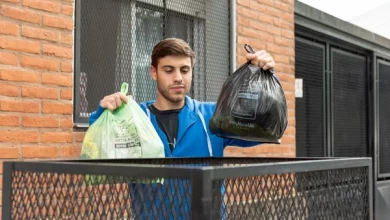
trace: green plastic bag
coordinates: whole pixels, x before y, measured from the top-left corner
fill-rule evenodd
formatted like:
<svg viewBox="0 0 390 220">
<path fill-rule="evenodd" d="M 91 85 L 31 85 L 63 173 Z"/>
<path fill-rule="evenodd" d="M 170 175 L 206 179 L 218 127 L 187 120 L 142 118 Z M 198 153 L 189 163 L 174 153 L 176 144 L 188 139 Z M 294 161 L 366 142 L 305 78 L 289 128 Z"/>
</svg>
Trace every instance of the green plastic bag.
<svg viewBox="0 0 390 220">
<path fill-rule="evenodd" d="M 140 107 L 134 100 L 130 98 L 127 103 L 123 103 L 119 108 L 114 111 L 106 109 L 102 114 L 88 129 L 84 138 L 81 151 L 80 159 L 108 159 L 131 158 L 161 158 L 165 157 L 164 148 L 163 144 L 161 140 L 149 119 Z M 103 184 L 111 181 L 104 175 L 85 175 L 85 181 L 87 185 Z M 140 182 L 144 183 L 163 182 L 163 179 L 145 179 L 141 180 L 131 177 L 117 177 L 116 180 L 123 178 L 130 182 Z M 122 83 L 121 92 L 127 95 L 128 89 L 128 83 Z"/>
<path fill-rule="evenodd" d="M 81 159 L 107 159 L 130 158 L 160 158 L 165 157 L 163 143 L 155 130 L 149 119 L 140 107 L 134 100 L 130 98 L 127 103 L 123 103 L 120 107 L 113 112 L 107 109 L 102 114 L 89 128 L 84 138 L 81 153 Z M 128 89 L 128 84 L 123 82 L 121 92 L 127 95 Z"/>
</svg>

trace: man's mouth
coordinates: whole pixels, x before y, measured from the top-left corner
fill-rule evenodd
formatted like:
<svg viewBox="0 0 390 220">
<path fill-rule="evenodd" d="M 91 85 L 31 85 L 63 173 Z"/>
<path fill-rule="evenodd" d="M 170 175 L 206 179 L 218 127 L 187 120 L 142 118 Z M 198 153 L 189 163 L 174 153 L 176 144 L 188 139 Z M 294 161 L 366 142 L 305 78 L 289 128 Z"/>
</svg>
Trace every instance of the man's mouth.
<svg viewBox="0 0 390 220">
<path fill-rule="evenodd" d="M 186 88 L 183 86 L 174 86 L 172 87 L 171 88 L 171 89 L 178 90 L 180 90 Z"/>
</svg>

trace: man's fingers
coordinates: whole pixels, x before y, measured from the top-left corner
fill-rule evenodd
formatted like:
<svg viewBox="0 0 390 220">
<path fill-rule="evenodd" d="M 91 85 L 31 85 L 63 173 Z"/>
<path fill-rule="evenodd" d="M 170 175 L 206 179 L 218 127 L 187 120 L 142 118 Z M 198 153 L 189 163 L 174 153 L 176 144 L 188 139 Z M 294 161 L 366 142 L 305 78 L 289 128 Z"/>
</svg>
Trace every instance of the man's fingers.
<svg viewBox="0 0 390 220">
<path fill-rule="evenodd" d="M 268 53 L 263 53 L 263 54 L 257 57 L 257 61 L 256 62 L 259 67 L 264 69 L 265 65 L 266 66 L 268 67 L 266 68 L 273 67 L 274 64 L 272 56 Z"/>
<path fill-rule="evenodd" d="M 120 93 L 117 93 L 113 95 L 112 101 L 111 103 L 113 104 L 117 107 L 121 106 L 122 102 L 121 98 L 119 94 Z"/>
<path fill-rule="evenodd" d="M 267 53 L 263 50 L 259 51 L 253 54 L 251 53 L 247 53 L 246 56 L 248 60 L 253 60 L 257 58 L 257 57 L 261 57 L 265 55 Z"/>
<path fill-rule="evenodd" d="M 111 111 L 115 110 L 117 108 L 111 104 L 112 103 L 107 102 L 107 107 L 105 107 Z"/>
<path fill-rule="evenodd" d="M 128 101 L 128 97 L 124 94 L 120 92 L 118 92 L 113 94 L 112 94 L 108 96 L 104 97 L 100 104 L 102 106 L 100 107 L 106 108 L 110 110 L 114 110 L 122 105 L 123 102 L 127 103 Z"/>
<path fill-rule="evenodd" d="M 123 102 L 127 103 L 128 99 L 128 97 L 124 94 L 121 92 L 116 93 L 118 94 L 120 98 Z"/>
<path fill-rule="evenodd" d="M 267 53 L 264 55 L 264 59 L 268 61 L 272 61 L 273 58 L 272 57 L 269 53 Z"/>
<path fill-rule="evenodd" d="M 247 61 L 248 60 L 250 60 L 252 64 L 261 68 L 265 70 L 272 68 L 274 68 L 275 64 L 273 59 L 271 55 L 264 50 L 260 50 L 253 54 L 251 53 L 246 54 Z"/>
<path fill-rule="evenodd" d="M 267 70 L 273 68 L 275 65 L 276 64 L 272 61 L 272 62 L 268 63 L 262 67 L 264 68 L 262 69 Z"/>
<path fill-rule="evenodd" d="M 105 102 L 103 100 L 102 102 L 101 100 L 100 105 L 102 108 L 107 108 L 107 106 Z"/>
<path fill-rule="evenodd" d="M 254 54 L 257 56 L 262 56 L 266 54 L 267 54 L 265 50 L 262 50 L 258 51 Z"/>
<path fill-rule="evenodd" d="M 255 54 L 248 53 L 246 56 L 246 57 L 248 60 L 252 60 L 257 56 Z"/>
<path fill-rule="evenodd" d="M 101 107 L 106 109 L 113 110 L 114 108 L 114 106 L 108 101 L 102 101 L 101 103 Z"/>
<path fill-rule="evenodd" d="M 259 66 L 261 68 L 262 67 L 266 64 L 265 57 L 263 56 L 258 56 L 257 59 L 256 64 L 257 62 L 257 66 Z"/>
</svg>

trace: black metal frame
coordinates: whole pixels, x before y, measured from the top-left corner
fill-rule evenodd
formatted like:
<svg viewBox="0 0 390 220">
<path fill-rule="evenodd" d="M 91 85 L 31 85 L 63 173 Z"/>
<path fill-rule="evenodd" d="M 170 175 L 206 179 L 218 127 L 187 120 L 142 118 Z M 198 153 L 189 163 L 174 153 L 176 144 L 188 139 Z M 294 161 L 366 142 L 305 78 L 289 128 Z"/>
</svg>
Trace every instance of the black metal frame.
<svg viewBox="0 0 390 220">
<path fill-rule="evenodd" d="M 328 144 L 329 140 L 327 139 L 329 131 L 326 129 L 328 129 L 327 122 L 328 118 L 326 113 L 328 112 L 328 106 L 325 104 L 328 102 L 327 99 L 326 91 L 328 83 L 327 81 L 328 77 L 328 73 L 326 69 L 326 59 L 327 61 L 326 52 L 326 42 L 322 41 L 313 41 L 312 39 L 308 39 L 305 35 L 298 34 L 295 36 L 295 40 L 298 41 L 318 47 L 322 48 L 324 52 L 323 57 L 324 57 L 323 62 L 323 104 L 322 102 L 323 108 L 323 135 L 324 139 L 323 146 L 323 155 L 326 157 L 330 155 L 330 152 L 328 152 Z"/>
<path fill-rule="evenodd" d="M 374 128 L 374 124 L 371 106 L 370 103 L 373 103 L 372 88 L 372 81 L 373 83 L 372 76 L 373 78 L 372 70 L 370 67 L 372 60 L 372 54 L 371 52 L 355 46 L 353 45 L 343 45 L 342 42 L 337 44 L 337 47 L 333 42 L 329 48 L 329 53 L 335 49 L 342 49 L 338 52 L 349 52 L 356 55 L 364 56 L 367 61 L 366 66 L 367 64 L 366 75 L 366 88 L 365 92 L 367 103 L 366 109 L 367 125 L 368 125 L 367 132 L 367 155 L 371 157 L 374 155 L 372 155 L 373 141 L 374 133 L 372 132 Z M 332 120 L 331 124 L 332 128 L 332 142 L 334 142 L 333 133 L 334 129 L 333 128 L 333 78 L 331 75 L 331 82 L 332 80 L 331 87 L 332 85 L 331 92 L 331 107 L 332 105 L 331 111 L 331 115 Z M 334 144 L 332 143 L 332 155 L 334 156 Z M 333 65 L 332 61 L 332 57 L 329 61 L 331 63 L 331 67 L 333 70 Z"/>
<path fill-rule="evenodd" d="M 324 62 L 325 70 L 324 68 L 325 76 L 325 81 L 324 96 L 326 97 L 324 100 L 324 105 L 326 109 L 324 113 L 326 120 L 325 126 L 326 128 L 326 135 L 325 139 L 327 140 L 326 150 L 327 154 L 325 155 L 329 156 L 333 155 L 333 142 L 334 144 L 333 135 L 333 119 L 332 121 L 333 114 L 332 116 L 333 102 L 332 98 L 333 96 L 333 92 L 332 69 L 331 63 L 329 62 L 331 59 L 331 55 L 329 42 L 325 42 L 325 58 Z"/>
<path fill-rule="evenodd" d="M 373 159 L 374 166 L 373 164 L 374 174 L 374 179 L 378 181 L 379 175 L 379 146 L 379 98 L 378 93 L 379 95 L 379 85 L 378 87 L 379 80 L 378 67 L 376 63 L 377 63 L 377 54 L 375 51 L 373 54 L 374 61 L 373 70 L 373 78 L 374 104 L 373 106 L 374 110 L 374 148 Z"/>
<path fill-rule="evenodd" d="M 12 189 L 12 168 L 13 170 L 12 164 L 5 162 L 3 164 L 3 179 L 2 192 L 3 190 L 2 197 L 2 219 L 11 219 L 12 197 L 12 192 L 8 189 Z"/>
<path fill-rule="evenodd" d="M 76 0 L 74 10 L 75 10 L 75 14 L 74 39 L 75 37 L 74 44 L 74 77 L 73 76 L 74 84 L 73 91 L 74 95 L 73 108 L 73 121 L 76 127 L 84 127 L 80 125 L 83 124 L 88 124 L 88 118 L 84 118 L 79 116 L 76 112 L 80 112 L 79 106 L 80 100 L 79 92 L 77 91 L 80 87 L 80 81 L 76 76 L 80 75 L 81 69 L 80 65 L 81 55 L 81 47 L 80 49 L 81 38 L 80 34 L 81 30 L 81 2 L 80 0 Z"/>
<path fill-rule="evenodd" d="M 376 161 L 374 169 L 375 168 L 376 179 L 381 179 L 388 180 L 390 176 L 390 173 L 380 173 L 380 152 L 379 143 L 380 135 L 379 118 L 380 114 L 379 109 L 379 75 L 380 73 L 378 72 L 379 66 L 380 63 L 384 63 L 388 65 L 390 65 L 390 56 L 386 56 L 375 53 L 374 56 L 374 61 L 375 61 L 373 66 L 375 71 L 374 86 L 374 90 L 376 94 L 374 104 L 376 116 L 375 121 L 377 122 L 376 125 L 375 129 L 376 135 L 375 139 L 376 145 L 375 143 L 376 149 L 374 150 L 375 154 L 374 154 Z"/>
<path fill-rule="evenodd" d="M 333 131 L 334 133 L 333 112 L 333 84 L 334 86 L 333 79 L 333 65 L 332 60 L 333 62 L 332 52 L 336 50 L 340 53 L 345 53 L 349 52 L 355 55 L 359 56 L 363 56 L 367 59 L 366 82 L 367 90 L 365 90 L 366 97 L 368 105 L 366 106 L 367 116 L 367 122 L 368 126 L 367 133 L 367 155 L 372 156 L 373 138 L 373 118 L 372 111 L 370 107 L 373 102 L 372 89 L 372 72 L 370 68 L 371 61 L 369 52 L 365 52 L 359 48 L 341 47 L 336 47 L 332 43 L 328 43 L 329 60 L 330 66 L 329 72 L 331 73 L 329 77 L 330 77 L 330 92 L 329 90 L 330 100 L 331 100 L 329 104 L 331 107 L 329 114 L 330 121 L 331 131 L 331 138 L 332 142 L 330 148 L 331 146 L 331 155 L 334 156 L 334 136 Z"/>
<path fill-rule="evenodd" d="M 261 163 L 261 158 L 248 158 L 249 164 L 226 167 L 222 165 L 198 167 L 178 166 L 172 166 L 168 165 L 158 166 L 153 165 L 153 163 L 159 163 L 160 159 L 108 160 L 77 160 L 47 161 L 8 161 L 4 162 L 3 179 L 3 200 L 2 219 L 11 219 L 12 174 L 13 170 L 22 171 L 49 172 L 72 174 L 97 174 L 122 175 L 139 176 L 152 178 L 157 176 L 161 176 L 175 178 L 190 178 L 193 188 L 193 195 L 199 195 L 200 199 L 192 196 L 192 217 L 195 219 L 212 219 L 212 213 L 210 208 L 212 205 L 212 181 L 219 179 L 260 175 L 267 174 L 277 174 L 295 172 L 304 172 L 326 170 L 359 167 L 368 167 L 369 199 L 369 212 L 370 219 L 373 219 L 373 192 L 372 163 L 371 158 L 283 158 L 266 158 L 268 159 L 281 162 L 273 162 Z M 163 159 L 165 164 L 178 164 L 183 158 L 175 158 L 170 159 Z M 223 158 L 223 163 L 237 163 L 244 158 Z M 189 163 L 198 161 L 202 163 L 202 158 L 184 158 L 184 160 Z M 135 164 L 126 163 L 130 161 Z"/>
</svg>

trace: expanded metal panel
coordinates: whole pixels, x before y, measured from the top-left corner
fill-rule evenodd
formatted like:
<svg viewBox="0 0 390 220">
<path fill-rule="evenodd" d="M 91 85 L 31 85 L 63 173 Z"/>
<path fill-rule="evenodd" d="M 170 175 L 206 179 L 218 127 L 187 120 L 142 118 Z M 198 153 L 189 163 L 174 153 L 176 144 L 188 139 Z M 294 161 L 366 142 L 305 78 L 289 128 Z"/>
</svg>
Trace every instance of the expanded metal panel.
<svg viewBox="0 0 390 220">
<path fill-rule="evenodd" d="M 133 160 L 90 161 L 87 163 L 79 161 L 23 162 L 5 162 L 4 167 L 3 204 L 2 214 L 4 219 L 183 219 L 325 219 L 361 220 L 370 218 L 371 194 L 372 186 L 370 178 L 370 161 L 366 159 L 323 159 L 279 159 L 282 163 L 277 163 L 278 159 L 257 158 L 183 158 L 178 160 L 162 159 L 146 159 L 139 162 L 153 165 L 142 165 Z"/>
<path fill-rule="evenodd" d="M 390 69 L 390 62 L 379 61 L 378 63 L 379 85 L 379 92 L 378 96 L 379 100 L 379 174 L 385 174 L 390 175 L 390 133 L 389 135 L 390 129 Z"/>
<path fill-rule="evenodd" d="M 358 55 L 345 51 L 336 49 L 332 49 L 331 56 L 332 54 L 332 61 L 333 103 L 333 120 L 334 156 L 340 157 L 341 156 L 358 156 L 368 156 L 368 130 L 367 113 L 368 103 L 367 99 L 368 85 L 367 61 L 365 56 Z"/>
<path fill-rule="evenodd" d="M 117 48 L 116 44 L 119 26 L 120 4 L 116 1 L 100 1 L 82 0 L 81 15 L 78 15 L 81 20 L 81 26 L 78 33 L 82 42 L 75 42 L 76 45 L 80 43 L 80 58 L 79 62 L 80 70 L 75 72 L 75 80 L 80 82 L 79 88 L 75 87 L 75 99 L 82 98 L 74 105 L 80 108 L 76 114 L 85 117 L 96 108 L 100 100 L 105 96 L 116 91 L 114 77 L 116 70 L 116 54 Z M 106 15 L 104 16 L 97 16 L 99 15 Z"/>
<path fill-rule="evenodd" d="M 207 43 L 205 56 L 207 57 L 206 62 L 206 101 L 217 101 L 221 89 L 223 84 L 229 75 L 230 73 L 230 37 L 229 39 L 230 27 L 229 0 L 205 0 L 206 4 L 206 14 L 210 16 L 206 21 L 206 43 Z"/>
<path fill-rule="evenodd" d="M 75 78 L 76 82 L 75 97 L 76 118 L 77 122 L 85 122 L 90 113 L 96 110 L 99 101 L 106 95 L 119 91 L 122 82 L 128 82 L 130 86 L 130 93 L 134 96 L 137 102 L 152 100 L 156 98 L 156 83 L 150 78 L 149 69 L 151 61 L 150 57 L 154 45 L 163 39 L 170 37 L 181 38 L 190 44 L 196 54 L 196 60 L 193 73 L 193 84 L 189 95 L 201 101 L 216 101 L 223 83 L 229 75 L 230 67 L 230 11 L 229 7 L 230 1 L 208 0 L 193 1 L 189 0 L 78 0 L 76 7 L 80 7 L 76 16 L 77 21 L 76 38 L 81 40 L 74 42 L 79 50 L 80 60 L 76 59 L 76 68 Z"/>
<path fill-rule="evenodd" d="M 325 47 L 322 45 L 297 38 L 296 40 L 295 53 L 296 53 L 295 62 L 296 71 L 295 78 L 303 80 L 303 97 L 298 97 L 295 99 L 296 129 L 296 138 L 297 156 L 308 156 L 313 157 L 324 156 L 325 147 L 324 140 L 324 102 L 323 98 L 324 92 L 324 61 Z"/>
</svg>

